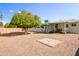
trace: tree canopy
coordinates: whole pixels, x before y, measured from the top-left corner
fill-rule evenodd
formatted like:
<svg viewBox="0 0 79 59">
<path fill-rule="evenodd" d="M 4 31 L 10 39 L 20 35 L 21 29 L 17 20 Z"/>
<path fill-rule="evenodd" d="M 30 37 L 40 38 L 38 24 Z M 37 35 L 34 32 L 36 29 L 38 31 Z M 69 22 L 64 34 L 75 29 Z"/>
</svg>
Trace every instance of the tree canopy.
<svg viewBox="0 0 79 59">
<path fill-rule="evenodd" d="M 3 16 L 1 11 L 0 14 L 0 20 L 2 20 Z"/>
<path fill-rule="evenodd" d="M 25 10 L 21 10 L 19 13 L 15 13 L 12 18 L 10 24 L 11 25 L 15 25 L 15 27 L 26 28 L 38 27 L 42 26 L 41 25 L 40 17 L 29 12 Z"/>
<path fill-rule="evenodd" d="M 0 13 L 0 27 L 3 27 L 3 22 L 1 20 L 3 19 L 3 15 L 1 11 Z"/>
</svg>

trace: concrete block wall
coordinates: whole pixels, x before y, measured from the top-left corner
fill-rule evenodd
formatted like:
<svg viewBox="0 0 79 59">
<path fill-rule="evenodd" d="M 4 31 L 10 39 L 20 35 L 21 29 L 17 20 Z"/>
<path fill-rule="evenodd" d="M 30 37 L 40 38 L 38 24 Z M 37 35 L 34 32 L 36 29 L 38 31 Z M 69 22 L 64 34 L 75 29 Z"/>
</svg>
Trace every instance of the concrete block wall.
<svg viewBox="0 0 79 59">
<path fill-rule="evenodd" d="M 0 32 L 1 34 L 6 33 L 17 32 L 22 32 L 22 28 L 0 28 Z"/>
</svg>

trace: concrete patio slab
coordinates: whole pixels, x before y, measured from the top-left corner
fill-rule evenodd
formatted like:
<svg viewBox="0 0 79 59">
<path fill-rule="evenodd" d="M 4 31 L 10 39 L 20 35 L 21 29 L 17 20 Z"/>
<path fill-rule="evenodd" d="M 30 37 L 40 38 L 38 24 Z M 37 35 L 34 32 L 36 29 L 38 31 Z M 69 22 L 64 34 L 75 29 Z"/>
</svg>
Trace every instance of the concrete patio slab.
<svg viewBox="0 0 79 59">
<path fill-rule="evenodd" d="M 53 39 L 45 38 L 44 39 L 38 40 L 37 41 L 41 43 L 50 47 L 53 47 L 61 43 L 61 41 Z"/>
</svg>

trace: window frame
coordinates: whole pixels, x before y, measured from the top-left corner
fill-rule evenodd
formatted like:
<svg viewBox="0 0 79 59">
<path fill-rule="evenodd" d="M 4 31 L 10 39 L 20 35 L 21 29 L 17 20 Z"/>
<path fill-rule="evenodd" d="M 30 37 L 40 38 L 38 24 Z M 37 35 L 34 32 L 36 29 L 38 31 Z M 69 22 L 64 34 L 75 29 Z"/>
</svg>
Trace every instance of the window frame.
<svg viewBox="0 0 79 59">
<path fill-rule="evenodd" d="M 76 23 L 72 23 L 71 25 L 72 27 L 76 27 L 78 25 Z"/>
<path fill-rule="evenodd" d="M 66 24 L 66 28 L 70 27 L 68 26 L 70 25 Z"/>
</svg>

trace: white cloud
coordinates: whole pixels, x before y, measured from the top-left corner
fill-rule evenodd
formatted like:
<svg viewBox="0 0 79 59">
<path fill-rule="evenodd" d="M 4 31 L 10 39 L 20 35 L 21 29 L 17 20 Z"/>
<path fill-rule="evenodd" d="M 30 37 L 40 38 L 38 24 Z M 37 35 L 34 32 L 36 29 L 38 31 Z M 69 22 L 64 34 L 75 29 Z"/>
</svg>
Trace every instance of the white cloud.
<svg viewBox="0 0 79 59">
<path fill-rule="evenodd" d="M 21 11 L 18 11 L 18 13 L 21 13 Z"/>
<path fill-rule="evenodd" d="M 10 12 L 14 12 L 14 10 L 10 10 Z"/>
</svg>

